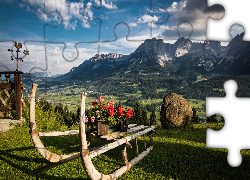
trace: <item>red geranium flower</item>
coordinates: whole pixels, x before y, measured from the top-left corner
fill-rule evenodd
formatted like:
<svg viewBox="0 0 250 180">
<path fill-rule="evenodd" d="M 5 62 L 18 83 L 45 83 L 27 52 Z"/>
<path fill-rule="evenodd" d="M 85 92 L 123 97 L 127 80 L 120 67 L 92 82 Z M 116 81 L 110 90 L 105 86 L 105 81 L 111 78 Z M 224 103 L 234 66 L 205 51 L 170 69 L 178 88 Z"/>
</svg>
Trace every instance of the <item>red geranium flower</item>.
<svg viewBox="0 0 250 180">
<path fill-rule="evenodd" d="M 110 112 L 114 111 L 114 106 L 110 106 L 107 108 L 109 111 Z"/>
<path fill-rule="evenodd" d="M 132 115 L 128 112 L 126 116 L 128 118 L 132 117 L 130 116 Z"/>
<path fill-rule="evenodd" d="M 98 103 L 94 101 L 92 104 L 94 106 L 98 105 Z"/>
<path fill-rule="evenodd" d="M 98 99 L 98 101 L 104 102 L 102 101 L 104 101 L 104 97 L 100 96 Z"/>
<path fill-rule="evenodd" d="M 118 112 L 122 112 L 123 110 L 123 108 L 122 107 L 118 107 Z"/>
</svg>

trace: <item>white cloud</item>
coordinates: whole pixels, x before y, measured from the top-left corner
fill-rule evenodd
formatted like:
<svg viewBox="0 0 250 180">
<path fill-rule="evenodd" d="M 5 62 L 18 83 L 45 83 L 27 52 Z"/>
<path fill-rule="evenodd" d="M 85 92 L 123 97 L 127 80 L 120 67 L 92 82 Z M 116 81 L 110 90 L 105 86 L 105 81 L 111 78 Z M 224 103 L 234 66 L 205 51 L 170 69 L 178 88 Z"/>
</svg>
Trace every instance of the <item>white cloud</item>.
<svg viewBox="0 0 250 180">
<path fill-rule="evenodd" d="M 55 47 L 54 50 L 48 50 L 47 54 L 51 56 L 55 55 L 59 55 L 60 53 L 60 48 L 59 47 Z"/>
<path fill-rule="evenodd" d="M 186 7 L 186 1 L 180 1 L 179 3 L 175 2 L 173 2 L 173 4 L 168 8 L 167 9 L 168 12 L 170 13 L 181 12 L 183 9 L 184 8 Z"/>
<path fill-rule="evenodd" d="M 90 28 L 90 26 L 87 20 L 88 18 L 93 19 L 93 13 L 90 8 L 85 9 L 86 16 L 85 20 L 82 14 L 82 13 L 84 6 L 84 5 L 83 1 L 77 2 L 70 2 L 66 0 L 46 0 L 45 3 L 45 13 L 44 10 L 44 0 L 22 0 L 21 4 L 20 2 L 18 6 L 28 11 L 30 11 L 36 14 L 39 19 L 45 22 L 53 22 L 55 21 L 58 25 L 61 21 L 60 17 L 56 12 L 55 14 L 55 10 L 59 12 L 63 19 L 62 23 L 65 29 L 71 29 L 75 30 L 77 26 L 78 21 L 82 22 L 82 26 L 86 28 Z M 104 5 L 108 7 L 109 8 L 114 8 L 117 6 L 110 3 L 106 3 L 104 0 Z M 51 13 L 49 12 L 54 12 L 52 16 L 51 14 L 47 16 L 46 13 Z M 92 6 L 91 2 L 88 2 L 87 6 Z M 72 18 L 77 19 L 72 22 L 71 23 Z M 31 5 L 34 10 L 29 9 Z"/>
<path fill-rule="evenodd" d="M 137 24 L 133 22 L 131 23 L 129 23 L 129 25 L 130 27 L 137 26 Z"/>
<path fill-rule="evenodd" d="M 138 19 L 137 23 L 148 23 L 149 26 L 153 25 L 152 26 L 152 27 L 156 27 L 153 22 L 154 22 L 158 21 L 159 17 L 155 16 L 156 15 L 152 16 L 146 14 L 142 16 Z"/>
<path fill-rule="evenodd" d="M 232 38 L 236 36 L 238 34 L 240 34 L 245 31 L 244 27 L 239 24 L 236 24 L 232 26 L 230 30 L 230 34 Z"/>
<path fill-rule="evenodd" d="M 117 9 L 117 6 L 115 5 L 111 2 L 109 4 L 109 0 L 102 0 L 102 6 L 103 6 L 109 9 Z M 95 0 L 95 4 L 96 2 L 100 7 L 100 0 Z"/>
</svg>

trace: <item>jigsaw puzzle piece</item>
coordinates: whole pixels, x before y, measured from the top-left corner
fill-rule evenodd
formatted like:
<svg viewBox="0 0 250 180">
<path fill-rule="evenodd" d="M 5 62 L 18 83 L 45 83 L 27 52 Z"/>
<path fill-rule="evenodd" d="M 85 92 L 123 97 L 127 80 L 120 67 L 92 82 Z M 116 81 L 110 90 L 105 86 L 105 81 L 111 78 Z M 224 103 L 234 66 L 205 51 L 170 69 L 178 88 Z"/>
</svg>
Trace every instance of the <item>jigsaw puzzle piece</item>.
<svg viewBox="0 0 250 180">
<path fill-rule="evenodd" d="M 13 61 L 10 61 L 12 55 L 13 59 L 17 58 L 16 48 L 12 45 L 16 42 L 22 44 L 22 48 L 21 46 L 20 50 L 21 51 L 18 55 L 18 58 L 22 58 L 24 59 L 26 55 L 22 53 L 22 51 L 27 51 L 25 44 L 25 43 L 28 39 L 32 39 L 29 41 L 42 42 L 44 41 L 43 34 L 43 25 L 39 26 L 37 22 L 33 19 L 34 17 L 29 15 L 29 16 L 26 15 L 30 12 L 29 5 L 32 6 L 36 6 L 36 4 L 29 4 L 29 2 L 20 2 L 18 5 L 16 2 L 10 1 L 9 0 L 8 4 L 2 4 L 0 5 L 1 11 L 0 17 L 1 21 L 0 32 L 1 40 L 0 42 L 4 42 L 6 43 L 0 46 L 3 48 L 7 46 L 8 46 L 6 50 L 10 49 L 10 50 L 14 52 L 10 52 L 10 57 L 9 54 L 3 52 L 3 56 L 1 56 L 3 59 L 2 63 L 3 63 L 7 66 L 8 66 L 11 71 L 15 71 L 17 67 L 15 67 L 17 63 Z M 45 18 L 42 20 L 48 20 L 49 24 L 53 25 L 57 24 L 56 20 L 51 18 L 50 15 L 52 14 L 46 15 L 44 14 L 41 9 L 38 8 L 38 10 L 36 14 L 39 18 Z M 37 30 L 35 34 L 30 31 L 21 32 L 24 34 L 24 37 L 20 36 L 18 32 L 18 31 L 22 30 L 23 25 L 24 26 L 28 26 L 30 29 Z M 18 19 L 25 19 L 25 24 L 20 23 L 19 26 L 18 24 L 19 28 L 17 31 L 16 25 L 11 22 L 14 22 L 12 21 Z M 23 13 L 17 15 L 11 12 L 11 9 L 16 9 L 17 7 L 18 6 L 23 9 Z M 19 63 L 19 69 L 17 70 L 25 71 L 23 70 L 28 71 L 27 69 L 29 62 L 24 62 L 25 68 L 23 69 L 22 63 Z M 12 36 L 12 39 L 8 38 Z M 43 14 L 41 17 L 41 13 Z M 32 66 L 30 66 L 31 70 Z"/>
<path fill-rule="evenodd" d="M 175 76 L 183 77 L 183 79 L 186 84 L 182 87 L 188 86 L 188 89 L 187 87 L 182 89 L 182 94 L 184 93 L 185 97 L 188 98 L 192 99 L 195 93 L 195 91 L 191 90 L 195 85 L 191 85 L 199 79 L 197 78 L 201 79 L 205 77 L 205 72 L 203 68 L 203 66 L 196 66 L 204 61 L 204 50 L 205 48 L 204 41 L 198 39 L 194 41 L 191 37 L 191 36 L 193 32 L 193 25 L 189 22 L 185 22 L 185 21 L 178 24 L 177 31 L 179 38 L 174 44 L 174 48 L 173 50 L 176 61 L 180 62 L 179 65 L 179 69 L 181 70 L 174 72 Z"/>
<path fill-rule="evenodd" d="M 16 63 L 15 63 L 12 61 L 10 61 L 11 57 L 11 52 L 7 53 L 6 52 L 13 47 L 14 41 L 10 39 L 5 39 L 5 40 L 2 38 L 3 34 L 1 33 L 4 27 L 5 28 L 6 28 L 10 18 L 12 14 L 11 9 L 11 7 L 7 4 L 0 4 L 0 21 L 1 19 L 0 34 L 1 38 L 0 43 L 0 63 L 0 71 L 15 71 L 16 67 Z"/>
<path fill-rule="evenodd" d="M 243 0 L 236 1 L 216 0 L 208 0 L 208 6 L 211 6 L 215 4 L 221 4 L 225 9 L 225 14 L 223 18 L 218 21 L 218 20 L 211 19 L 207 19 L 207 38 L 213 40 L 230 41 L 229 31 L 232 26 L 233 25 L 237 23 L 245 27 L 246 33 L 243 39 L 245 41 L 250 41 L 250 32 L 249 34 L 250 29 L 250 25 L 248 22 L 249 13 L 248 2 Z"/>
<path fill-rule="evenodd" d="M 116 17 L 124 17 L 124 21 L 122 23 L 126 24 L 130 28 L 132 29 L 130 36 L 129 40 L 143 40 L 151 38 L 159 34 L 153 34 L 152 28 L 156 29 L 156 24 L 162 24 L 166 23 L 169 18 L 169 15 L 166 9 L 162 8 L 158 8 L 152 9 L 152 1 L 150 1 L 150 6 L 145 7 L 145 14 L 141 15 L 138 9 L 140 9 L 144 6 L 143 1 L 139 2 L 134 2 L 130 1 L 128 2 L 120 1 L 116 1 L 116 4 L 111 3 L 107 2 L 109 1 L 101 0 L 100 1 L 96 0 L 97 5 L 93 5 L 92 3 L 88 3 L 87 7 L 84 10 L 83 15 L 85 19 L 90 22 L 92 21 L 99 20 L 101 25 L 102 34 L 105 33 L 105 37 L 101 37 L 101 41 L 113 41 L 115 33 L 111 30 L 116 27 L 116 25 L 122 21 Z M 145 27 L 145 31 L 141 32 L 138 37 L 138 29 L 142 27 Z M 116 16 L 106 16 L 106 14 L 111 14 L 116 12 Z M 93 11 L 93 14 L 89 14 L 89 10 Z M 117 15 L 118 12 L 121 15 Z M 130 10 L 130 12 L 127 11 Z"/>
<path fill-rule="evenodd" d="M 250 144 L 247 138 L 250 136 L 249 127 L 248 108 L 250 104 L 249 98 L 236 98 L 235 94 L 237 90 L 237 84 L 234 80 L 230 80 L 225 82 L 224 86 L 226 93 L 226 97 L 219 97 L 215 98 L 207 97 L 206 100 L 206 109 L 207 117 L 216 113 L 219 113 L 225 117 L 225 124 L 221 131 L 214 131 L 210 129 L 207 129 L 207 135 L 206 146 L 212 148 L 228 148 L 228 161 L 230 165 L 235 167 L 241 165 L 242 158 L 240 152 L 241 149 L 250 149 Z"/>
<path fill-rule="evenodd" d="M 45 13 L 50 13 L 55 12 L 59 13 L 62 19 L 60 25 L 56 26 L 45 25 L 44 30 L 44 38 L 46 42 L 60 44 L 64 46 L 62 53 L 62 58 L 68 61 L 74 61 L 78 58 L 80 53 L 79 50 L 79 45 L 87 43 L 98 43 L 100 40 L 100 28 L 101 26 L 99 22 L 95 21 L 90 23 L 84 19 L 82 15 L 82 11 L 84 6 L 83 2 L 65 2 L 67 10 L 66 9 L 51 5 L 54 3 L 52 1 L 44 0 L 45 6 Z M 93 34 L 90 36 L 86 35 L 88 34 Z M 92 13 L 88 11 L 90 14 Z M 92 35 L 96 34 L 96 36 Z"/>
</svg>

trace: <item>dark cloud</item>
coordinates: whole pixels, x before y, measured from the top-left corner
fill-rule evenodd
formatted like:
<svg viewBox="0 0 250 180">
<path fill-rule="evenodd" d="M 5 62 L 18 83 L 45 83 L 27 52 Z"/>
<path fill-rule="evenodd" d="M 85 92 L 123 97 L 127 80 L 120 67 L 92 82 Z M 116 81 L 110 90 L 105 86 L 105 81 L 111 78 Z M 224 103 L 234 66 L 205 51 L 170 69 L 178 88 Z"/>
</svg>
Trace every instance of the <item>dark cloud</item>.
<svg viewBox="0 0 250 180">
<path fill-rule="evenodd" d="M 225 10 L 223 6 L 218 4 L 214 5 L 210 7 L 207 6 L 207 0 L 187 0 L 186 3 L 186 7 L 183 9 L 190 12 L 195 11 L 197 10 L 202 12 L 206 14 L 211 13 L 218 13 L 225 12 Z"/>
<path fill-rule="evenodd" d="M 197 11 L 195 10 L 203 11 L 206 7 L 207 9 L 207 0 L 187 0 L 186 3 L 186 7 L 183 9 L 186 11 L 190 11 L 188 12 Z"/>
<path fill-rule="evenodd" d="M 218 4 L 216 4 L 210 7 L 208 7 L 202 12 L 205 14 L 214 13 L 218 13 L 225 12 L 225 11 L 224 7 Z"/>
<path fill-rule="evenodd" d="M 185 22 L 189 22 L 192 26 L 193 31 L 192 32 L 191 38 L 195 39 L 199 38 L 198 39 L 206 36 L 206 32 L 207 18 L 219 19 L 222 18 L 224 10 L 223 6 L 219 5 L 214 5 L 210 7 L 207 6 L 207 0 L 185 0 L 187 1 L 182 1 L 180 2 L 176 5 L 176 9 L 172 8 L 171 11 L 172 15 L 168 21 L 170 28 L 165 30 L 162 34 L 165 38 L 173 38 L 177 37 L 178 39 L 178 34 L 175 29 L 170 27 L 177 27 L 178 24 L 185 21 Z M 190 29 L 186 29 L 184 28 L 181 32 L 179 29 L 179 34 L 181 34 L 181 36 L 188 37 L 190 34 Z M 184 8 L 183 5 L 185 2 L 186 6 Z"/>
</svg>

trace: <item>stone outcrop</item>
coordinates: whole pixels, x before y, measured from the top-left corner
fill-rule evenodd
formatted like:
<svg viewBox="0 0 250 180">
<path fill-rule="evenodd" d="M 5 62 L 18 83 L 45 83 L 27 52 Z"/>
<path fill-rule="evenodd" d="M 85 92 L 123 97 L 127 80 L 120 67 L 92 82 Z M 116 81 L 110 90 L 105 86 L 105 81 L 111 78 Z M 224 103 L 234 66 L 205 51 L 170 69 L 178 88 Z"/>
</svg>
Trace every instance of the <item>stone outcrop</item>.
<svg viewBox="0 0 250 180">
<path fill-rule="evenodd" d="M 160 117 L 161 124 L 165 129 L 168 128 L 172 127 L 183 126 L 188 125 L 191 120 L 192 119 L 193 113 L 191 106 L 184 98 L 180 97 L 175 93 L 170 93 L 163 98 L 163 103 L 161 108 Z"/>
</svg>

